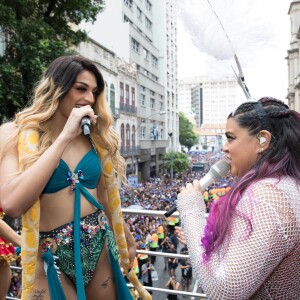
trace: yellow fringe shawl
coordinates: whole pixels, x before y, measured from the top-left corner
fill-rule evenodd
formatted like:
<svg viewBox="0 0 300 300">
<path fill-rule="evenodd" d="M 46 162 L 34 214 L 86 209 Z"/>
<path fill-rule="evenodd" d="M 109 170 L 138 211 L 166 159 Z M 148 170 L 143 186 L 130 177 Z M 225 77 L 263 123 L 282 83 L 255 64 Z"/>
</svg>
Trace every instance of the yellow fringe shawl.
<svg viewBox="0 0 300 300">
<path fill-rule="evenodd" d="M 151 296 L 140 283 L 133 269 L 129 270 L 130 263 L 126 240 L 124 232 L 120 198 L 117 181 L 114 172 L 113 165 L 111 159 L 107 159 L 103 162 L 103 157 L 107 154 L 107 150 L 103 149 L 94 141 L 102 163 L 103 170 L 105 170 L 105 181 L 108 193 L 109 204 L 109 208 L 112 220 L 112 224 L 116 242 L 121 260 L 121 264 L 127 277 L 136 289 L 143 300 L 152 300 Z M 39 236 L 40 208 L 39 198 L 32 207 L 22 215 L 22 253 L 21 251 L 23 272 L 22 273 L 22 300 L 28 300 L 33 298 L 33 293 L 35 274 L 37 256 L 38 252 Z M 25 130 L 19 135 L 18 144 L 19 158 L 30 155 L 38 150 L 39 136 L 37 131 L 33 130 Z"/>
</svg>

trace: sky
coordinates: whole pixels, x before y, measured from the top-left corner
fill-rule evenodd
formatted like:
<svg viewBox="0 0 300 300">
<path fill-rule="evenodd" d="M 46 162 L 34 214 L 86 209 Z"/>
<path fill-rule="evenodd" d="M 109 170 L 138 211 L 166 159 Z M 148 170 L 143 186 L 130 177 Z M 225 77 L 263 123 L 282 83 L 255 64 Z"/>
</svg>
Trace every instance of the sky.
<svg viewBox="0 0 300 300">
<path fill-rule="evenodd" d="M 177 31 L 178 59 L 178 77 L 182 78 L 196 76 L 207 76 L 212 79 L 219 79 L 227 75 L 234 75 L 233 68 L 238 72 L 234 57 L 235 52 L 241 65 L 246 84 L 252 98 L 257 99 L 264 96 L 271 96 L 286 101 L 288 81 L 287 53 L 291 36 L 290 31 L 290 17 L 288 13 L 291 0 L 171 0 L 178 13 Z M 97 22 L 93 25 L 89 23 L 81 26 L 88 31 L 90 36 L 102 43 L 104 37 L 98 34 L 118 35 L 118 29 L 113 27 L 110 31 L 104 32 L 100 29 Z M 103 45 L 114 51 L 109 45 Z"/>
<path fill-rule="evenodd" d="M 213 79 L 218 79 L 226 75 L 234 75 L 232 67 L 238 72 L 234 58 L 235 52 L 241 65 L 247 87 L 252 98 L 257 99 L 263 96 L 270 96 L 285 100 L 287 95 L 288 79 L 288 70 L 286 58 L 290 40 L 290 19 L 288 12 L 291 0 L 174 0 L 178 13 L 178 77 L 183 78 L 198 75 L 205 75 Z"/>
</svg>

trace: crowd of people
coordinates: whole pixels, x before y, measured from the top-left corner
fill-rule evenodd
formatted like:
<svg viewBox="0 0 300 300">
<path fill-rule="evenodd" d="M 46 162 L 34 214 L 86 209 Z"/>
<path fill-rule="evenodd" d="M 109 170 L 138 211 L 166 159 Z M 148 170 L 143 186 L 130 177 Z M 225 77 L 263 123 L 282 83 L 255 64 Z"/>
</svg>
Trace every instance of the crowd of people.
<svg viewBox="0 0 300 300">
<path fill-rule="evenodd" d="M 256 101 L 244 102 L 229 115 L 226 124 L 226 141 L 223 150 L 230 164 L 230 173 L 235 179 L 229 191 L 212 205 L 207 220 L 205 216 L 206 208 L 198 180 L 187 183 L 185 188 L 181 189 L 176 202 L 180 214 L 182 226 L 176 228 L 176 233 L 181 243 L 187 244 L 195 273 L 208 298 L 217 299 L 298 299 L 300 294 L 299 282 L 300 270 L 300 218 L 299 186 L 300 180 L 300 154 L 298 150 L 300 146 L 300 114 L 290 108 L 283 102 L 271 97 L 264 97 Z"/>
<path fill-rule="evenodd" d="M 168 175 L 150 178 L 146 181 L 140 182 L 134 190 L 127 186 L 122 186 L 121 191 L 122 208 L 135 208 L 149 210 L 154 210 L 167 211 L 174 205 L 181 187 L 197 178 L 198 180 L 206 174 L 204 172 L 194 171 L 192 169 L 175 175 L 172 181 Z M 158 217 L 138 215 L 127 215 L 123 218 L 129 226 L 131 233 L 135 237 L 137 249 L 155 251 L 159 251 L 176 254 L 179 253 L 189 255 L 187 247 L 180 244 L 175 233 L 175 226 L 180 225 L 180 218 L 171 216 L 167 218 L 163 217 Z M 164 271 L 168 272 L 169 279 L 165 284 L 165 288 L 186 291 L 190 291 L 190 287 L 192 280 L 192 267 L 190 259 L 180 259 L 168 257 L 164 259 Z M 203 193 L 208 213 L 211 203 L 230 190 L 230 186 L 232 182 L 232 177 L 228 175 L 217 182 L 208 187 Z M 153 268 L 155 268 L 155 256 L 150 256 L 142 254 L 137 254 L 137 272 L 141 280 L 145 286 L 152 286 L 153 282 L 145 267 L 148 263 Z M 217 161 L 223 158 L 223 154 L 216 157 L 211 151 L 198 156 L 200 160 L 208 163 L 209 167 Z M 181 279 L 176 278 L 176 270 L 181 269 Z M 167 299 L 177 299 L 176 295 L 169 294 Z"/>
</svg>

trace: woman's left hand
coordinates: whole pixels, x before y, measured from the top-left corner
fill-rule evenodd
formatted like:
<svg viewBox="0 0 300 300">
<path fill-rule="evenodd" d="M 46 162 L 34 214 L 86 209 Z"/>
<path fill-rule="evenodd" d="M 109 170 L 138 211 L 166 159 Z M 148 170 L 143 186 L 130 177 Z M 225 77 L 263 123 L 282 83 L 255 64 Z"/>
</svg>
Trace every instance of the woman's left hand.
<svg viewBox="0 0 300 300">
<path fill-rule="evenodd" d="M 180 194 L 183 195 L 189 192 L 196 191 L 201 192 L 201 190 L 200 181 L 195 179 L 194 181 L 193 179 L 193 183 L 189 183 L 184 187 L 180 189 Z"/>
</svg>

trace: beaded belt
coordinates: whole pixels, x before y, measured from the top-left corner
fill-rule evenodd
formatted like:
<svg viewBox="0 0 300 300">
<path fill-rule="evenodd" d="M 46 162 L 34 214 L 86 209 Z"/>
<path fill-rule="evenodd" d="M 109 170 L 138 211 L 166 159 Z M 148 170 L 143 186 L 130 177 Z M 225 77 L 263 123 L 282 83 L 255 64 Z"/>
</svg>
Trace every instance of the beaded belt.
<svg viewBox="0 0 300 300">
<path fill-rule="evenodd" d="M 40 232 L 40 247 L 43 253 L 51 251 L 53 255 L 56 251 L 59 245 L 65 245 L 69 244 L 69 248 L 73 249 L 74 239 L 73 235 L 74 231 L 74 222 L 69 223 L 61 226 L 51 231 L 47 232 Z M 89 247 L 89 244 L 93 237 L 101 230 L 106 230 L 108 225 L 107 219 L 103 211 L 98 211 L 80 219 L 80 243 L 84 243 L 87 248 Z"/>
</svg>

